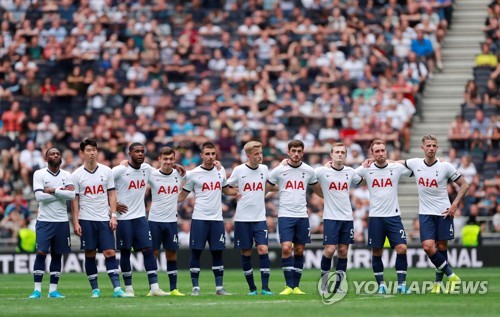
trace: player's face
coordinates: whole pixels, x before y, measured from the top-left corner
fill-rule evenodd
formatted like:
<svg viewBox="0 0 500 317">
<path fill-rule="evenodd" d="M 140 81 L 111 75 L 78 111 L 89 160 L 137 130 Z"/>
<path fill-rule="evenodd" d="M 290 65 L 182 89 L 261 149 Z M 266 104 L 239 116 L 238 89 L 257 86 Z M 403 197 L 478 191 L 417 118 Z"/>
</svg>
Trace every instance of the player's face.
<svg viewBox="0 0 500 317">
<path fill-rule="evenodd" d="M 51 149 L 47 154 L 46 158 L 49 166 L 58 168 L 61 165 L 62 161 L 61 154 L 59 150 L 57 149 Z"/>
<path fill-rule="evenodd" d="M 164 155 L 160 156 L 159 160 L 161 165 L 161 169 L 164 170 L 168 170 L 172 169 L 174 164 L 175 164 L 175 155 L 173 154 L 169 154 L 171 155 Z"/>
<path fill-rule="evenodd" d="M 214 163 L 216 159 L 216 149 L 214 148 L 205 148 L 200 155 L 204 164 L 207 165 L 212 166 Z"/>
<path fill-rule="evenodd" d="M 249 163 L 254 166 L 262 163 L 263 159 L 262 148 L 258 147 L 256 148 L 255 148 L 247 155 Z"/>
<path fill-rule="evenodd" d="M 434 158 L 438 149 L 437 141 L 431 140 L 425 140 L 424 144 L 421 147 L 424 152 L 426 157 L 430 158 Z"/>
<path fill-rule="evenodd" d="M 85 162 L 90 163 L 92 164 L 96 162 L 98 151 L 96 147 L 90 145 L 86 145 L 83 152 L 82 151 L 84 163 Z"/>
<path fill-rule="evenodd" d="M 145 151 L 144 146 L 135 146 L 129 153 L 131 160 L 134 164 L 141 164 L 144 162 L 145 156 Z"/>
<path fill-rule="evenodd" d="M 291 147 L 288 152 L 289 158 L 292 163 L 296 164 L 300 163 L 302 158 L 304 154 L 304 149 L 301 147 Z"/>
<path fill-rule="evenodd" d="M 345 147 L 341 146 L 337 146 L 332 149 L 331 156 L 332 161 L 336 163 L 342 163 L 342 165 L 344 161 L 346 156 L 346 151 Z"/>
<path fill-rule="evenodd" d="M 372 153 L 376 162 L 380 164 L 384 164 L 386 161 L 387 155 L 386 148 L 384 144 L 375 144 L 372 149 Z"/>
</svg>

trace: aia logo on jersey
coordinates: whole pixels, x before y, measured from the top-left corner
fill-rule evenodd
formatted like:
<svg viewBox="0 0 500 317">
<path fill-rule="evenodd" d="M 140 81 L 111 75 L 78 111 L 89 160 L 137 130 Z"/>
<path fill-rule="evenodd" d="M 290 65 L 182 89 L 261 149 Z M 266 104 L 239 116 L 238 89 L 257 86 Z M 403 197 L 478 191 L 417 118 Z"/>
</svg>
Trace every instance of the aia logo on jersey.
<svg viewBox="0 0 500 317">
<path fill-rule="evenodd" d="M 246 183 L 243 188 L 243 191 L 264 191 L 263 186 L 261 182 L 252 182 L 250 183 Z"/>
<path fill-rule="evenodd" d="M 178 194 L 179 192 L 178 187 L 176 186 L 171 187 L 169 186 L 161 186 L 158 190 L 157 194 Z"/>
<path fill-rule="evenodd" d="M 131 180 L 129 184 L 128 190 L 135 189 L 141 189 L 145 187 L 146 186 L 145 181 L 146 180 Z"/>
<path fill-rule="evenodd" d="M 438 188 L 438 184 L 436 179 L 431 179 L 420 177 L 418 181 L 418 185 L 420 185 L 426 187 L 433 187 Z"/>
<path fill-rule="evenodd" d="M 348 186 L 346 182 L 340 182 L 334 183 L 336 182 L 331 182 L 329 188 L 329 190 L 336 190 L 341 191 L 348 190 Z"/>
<path fill-rule="evenodd" d="M 220 182 L 207 182 L 202 184 L 202 191 L 219 190 L 221 190 L 221 186 Z"/>
<path fill-rule="evenodd" d="M 371 186 L 374 187 L 393 187 L 393 184 L 391 179 L 389 178 L 387 179 L 381 178 L 379 179 L 374 179 Z"/>
<path fill-rule="evenodd" d="M 304 190 L 305 189 L 304 184 L 302 181 L 287 181 L 286 185 L 285 186 L 285 190 L 290 189 L 300 190 Z"/>
<path fill-rule="evenodd" d="M 92 195 L 103 194 L 105 193 L 103 185 L 100 185 L 96 186 L 86 186 L 84 191 L 84 195 Z"/>
</svg>

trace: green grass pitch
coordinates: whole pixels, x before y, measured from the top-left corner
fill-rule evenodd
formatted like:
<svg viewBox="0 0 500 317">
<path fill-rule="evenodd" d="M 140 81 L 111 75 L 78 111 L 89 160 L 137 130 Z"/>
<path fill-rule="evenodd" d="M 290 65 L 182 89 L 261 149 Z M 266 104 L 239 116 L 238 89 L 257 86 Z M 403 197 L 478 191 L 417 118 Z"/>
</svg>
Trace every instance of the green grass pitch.
<svg viewBox="0 0 500 317">
<path fill-rule="evenodd" d="M 349 291 L 344 299 L 332 305 L 324 305 L 316 290 L 319 270 L 304 270 L 301 286 L 306 295 L 277 296 L 284 286 L 282 270 L 273 269 L 271 273 L 270 287 L 276 296 L 246 296 L 247 286 L 243 274 L 240 270 L 226 270 L 225 275 L 225 287 L 234 296 L 220 297 L 214 295 L 214 280 L 211 270 L 202 270 L 200 280 L 202 296 L 196 297 L 145 297 L 148 287 L 145 273 L 135 273 L 133 277 L 137 298 L 113 299 L 110 281 L 105 273 L 98 274 L 102 297 L 98 299 L 91 299 L 89 284 L 84 274 L 62 274 L 59 290 L 68 298 L 62 299 L 47 299 L 47 295 L 49 274 L 45 274 L 42 292 L 44 297 L 37 300 L 28 300 L 33 284 L 31 275 L 4 275 L 0 277 L 0 316 L 131 316 L 138 317 L 161 316 L 212 316 L 216 317 L 233 316 L 237 317 L 316 316 L 382 316 L 386 317 L 393 316 L 455 316 L 498 316 L 500 309 L 500 271 L 497 267 L 486 269 L 457 269 L 456 273 L 465 281 L 489 281 L 487 294 L 465 295 L 440 294 L 382 295 L 355 294 L 352 281 L 374 281 L 371 270 L 361 269 L 348 271 Z M 433 280 L 434 271 L 429 269 L 409 269 L 408 282 Z M 185 270 L 179 272 L 179 290 L 189 294 L 191 289 L 189 272 Z M 159 275 L 161 287 L 168 290 L 168 281 L 165 271 Z M 386 280 L 395 280 L 395 270 L 389 269 L 385 272 Z M 257 269 L 255 275 L 257 286 L 261 282 Z"/>
</svg>

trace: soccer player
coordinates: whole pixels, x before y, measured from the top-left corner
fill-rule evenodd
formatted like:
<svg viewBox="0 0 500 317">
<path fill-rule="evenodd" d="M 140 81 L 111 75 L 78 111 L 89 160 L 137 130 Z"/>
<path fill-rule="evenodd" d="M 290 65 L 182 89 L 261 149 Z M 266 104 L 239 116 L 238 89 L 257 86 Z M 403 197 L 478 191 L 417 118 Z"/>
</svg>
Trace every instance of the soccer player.
<svg viewBox="0 0 500 317">
<path fill-rule="evenodd" d="M 448 240 L 454 240 L 454 235 L 453 216 L 460 202 L 468 190 L 469 186 L 467 182 L 460 174 L 450 163 L 439 161 L 436 157 L 436 153 L 438 149 L 438 142 L 436 137 L 432 135 L 425 135 L 422 139 L 422 143 L 421 147 L 425 155 L 425 159 L 417 158 L 410 159 L 402 162 L 415 174 L 419 195 L 419 209 L 420 237 L 423 248 L 430 259 L 436 267 L 435 283 L 431 292 L 434 293 L 441 293 L 443 275 L 446 274 L 451 283 L 456 283 L 460 282 L 460 278 L 454 274 L 447 261 L 447 250 Z M 447 188 L 448 179 L 460 185 L 460 189 L 454 201 L 450 204 Z"/>
<path fill-rule="evenodd" d="M 313 168 L 301 161 L 304 154 L 304 143 L 299 140 L 293 140 L 288 143 L 288 163 L 286 166 L 282 165 L 277 166 L 270 174 L 266 188 L 267 191 L 274 191 L 277 185 L 279 193 L 278 224 L 279 238 L 282 248 L 282 267 L 286 283 L 286 287 L 279 295 L 289 295 L 294 294 L 299 295 L 306 294 L 299 287 L 301 277 L 304 263 L 304 258 L 303 254 L 306 243 L 310 243 L 310 228 L 307 210 L 306 193 L 307 185 L 311 186 L 316 193 L 321 196 L 321 189 L 317 181 Z"/>
<path fill-rule="evenodd" d="M 349 196 L 349 192 L 351 185 L 359 185 L 363 180 L 362 176 L 357 175 L 356 171 L 350 167 L 344 166 L 344 161 L 347 154 L 347 149 L 343 143 L 337 143 L 332 146 L 330 156 L 332 161 L 326 166 L 318 167 L 315 171 L 324 196 L 324 212 L 323 216 L 324 222 L 324 254 L 321 261 L 321 275 L 324 283 L 323 287 L 326 292 L 326 283 L 331 266 L 332 258 L 338 244 L 338 258 L 336 266 L 337 278 L 333 292 L 336 292 L 339 288 L 341 282 L 345 275 L 347 264 L 347 257 L 349 245 L 354 242 L 353 214 Z"/>
<path fill-rule="evenodd" d="M 183 178 L 179 172 L 173 168 L 175 161 L 175 151 L 169 147 L 163 147 L 160 151 L 159 155 L 160 169 L 153 171 L 149 180 L 152 196 L 152 204 L 149 213 L 148 221 L 152 239 L 153 250 L 157 258 L 161 245 L 166 250 L 167 268 L 167 273 L 170 284 L 170 295 L 175 296 L 186 296 L 177 289 L 177 250 L 179 246 L 177 222 L 177 202 L 182 183 Z"/>
<path fill-rule="evenodd" d="M 140 143 L 135 142 L 129 146 L 129 155 L 130 159 L 127 166 L 120 165 L 113 168 L 112 171 L 117 190 L 118 202 L 122 206 L 117 218 L 118 222 L 116 235 L 117 241 L 117 247 L 120 251 L 120 265 L 125 285 L 125 292 L 132 297 L 136 295 L 132 284 L 132 269 L 130 261 L 131 249 L 142 252 L 144 261 L 144 266 L 147 273 L 150 290 L 147 296 L 163 296 L 170 295 L 159 287 L 157 273 L 157 262 L 153 250 L 152 239 L 148 223 L 146 219 L 146 212 L 144 200 L 146 190 L 146 186 L 153 170 L 151 166 L 144 163 L 145 155 L 145 147 Z"/>
<path fill-rule="evenodd" d="M 36 199 L 39 203 L 39 211 L 36 224 L 36 244 L 37 252 L 34 265 L 34 290 L 29 299 L 41 298 L 42 279 L 46 268 L 45 260 L 50 248 L 51 257 L 50 270 L 50 282 L 48 298 L 65 298 L 57 289 L 62 266 L 62 254 L 69 253 L 71 245 L 69 223 L 66 201 L 71 200 L 75 197 L 75 188 L 70 172 L 60 169 L 61 161 L 61 153 L 59 149 L 53 147 L 48 149 L 45 155 L 48 164 L 47 168 L 42 169 L 35 171 L 33 178 L 33 187 Z"/>
<path fill-rule="evenodd" d="M 378 294 L 387 294 L 387 288 L 384 281 L 384 266 L 381 257 L 386 236 L 390 243 L 391 247 L 395 249 L 397 253 L 395 266 L 398 280 L 398 293 L 405 294 L 410 294 L 406 287 L 407 263 L 407 243 L 406 234 L 401 221 L 397 190 L 400 176 L 412 176 L 411 171 L 400 164 L 387 162 L 387 155 L 385 143 L 380 140 L 375 140 L 370 144 L 370 149 L 375 161 L 367 168 L 361 166 L 356 169 L 357 174 L 365 178 L 370 195 L 368 235 L 368 246 L 372 248 L 372 266 L 376 280 L 379 285 Z"/>
<path fill-rule="evenodd" d="M 212 255 L 212 270 L 215 278 L 216 288 L 216 295 L 231 295 L 223 288 L 223 277 L 224 269 L 222 256 L 225 245 L 225 235 L 224 224 L 222 214 L 222 206 L 221 193 L 228 195 L 237 195 L 237 190 L 229 187 L 227 184 L 226 173 L 224 167 L 219 170 L 215 167 L 216 149 L 213 143 L 207 142 L 201 145 L 201 154 L 202 164 L 186 174 L 186 182 L 181 193 L 179 195 L 179 202 L 181 202 L 188 196 L 190 192 L 194 192 L 195 198 L 195 204 L 192 216 L 190 235 L 191 244 L 190 271 L 193 287 L 191 295 L 196 296 L 200 295 L 199 279 L 200 269 L 200 257 L 207 241 Z"/>
<path fill-rule="evenodd" d="M 101 294 L 98 285 L 98 271 L 96 263 L 96 249 L 102 252 L 105 258 L 106 270 L 114 288 L 114 297 L 128 297 L 121 287 L 118 272 L 118 267 L 115 254 L 115 240 L 113 232 L 117 227 L 116 214 L 117 203 L 114 179 L 110 168 L 97 162 L 98 149 L 96 139 L 87 139 L 80 143 L 80 151 L 84 164 L 74 171 L 72 175 L 75 187 L 76 196 L 72 201 L 74 233 L 81 237 L 81 249 L 85 251 L 85 268 L 92 290 L 91 298 L 99 298 Z"/>
<path fill-rule="evenodd" d="M 232 187 L 237 187 L 241 196 L 238 200 L 234 221 L 235 229 L 235 247 L 241 249 L 242 265 L 245 277 L 249 286 L 250 291 L 247 295 L 257 295 L 257 288 L 254 281 L 253 272 L 251 261 L 252 249 L 254 241 L 259 255 L 262 286 L 261 295 L 273 295 L 268 286 L 270 274 L 270 261 L 268 253 L 268 230 L 266 221 L 265 202 L 265 195 L 266 183 L 268 176 L 268 169 L 266 165 L 261 164 L 263 159 L 262 152 L 262 143 L 255 141 L 251 141 L 245 144 L 244 148 L 248 161 L 236 167 L 227 182 Z"/>
</svg>

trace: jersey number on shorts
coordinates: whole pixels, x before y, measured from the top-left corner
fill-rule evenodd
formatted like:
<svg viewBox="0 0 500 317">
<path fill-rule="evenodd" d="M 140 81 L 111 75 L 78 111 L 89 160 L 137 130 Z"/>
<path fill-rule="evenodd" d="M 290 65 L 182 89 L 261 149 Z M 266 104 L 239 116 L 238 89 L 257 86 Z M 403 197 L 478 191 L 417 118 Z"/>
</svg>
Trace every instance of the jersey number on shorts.
<svg viewBox="0 0 500 317">
<path fill-rule="evenodd" d="M 401 237 L 401 238 L 406 240 L 406 235 L 404 229 L 400 229 Z"/>
</svg>

